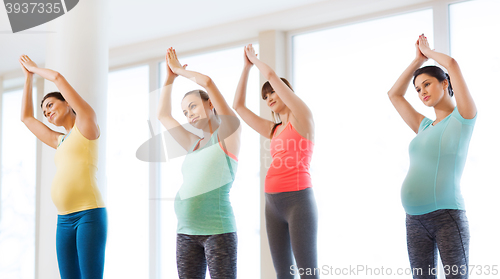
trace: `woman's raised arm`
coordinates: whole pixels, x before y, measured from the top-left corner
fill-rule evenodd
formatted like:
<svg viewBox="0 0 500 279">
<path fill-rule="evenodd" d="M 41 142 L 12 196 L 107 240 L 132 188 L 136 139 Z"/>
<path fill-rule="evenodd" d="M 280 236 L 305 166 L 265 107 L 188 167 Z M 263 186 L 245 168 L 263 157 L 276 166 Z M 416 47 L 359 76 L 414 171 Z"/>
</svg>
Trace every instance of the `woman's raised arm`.
<svg viewBox="0 0 500 279">
<path fill-rule="evenodd" d="M 199 138 L 199 137 L 190 132 L 183 127 L 172 115 L 172 110 L 171 97 L 173 84 L 175 79 L 178 76 L 172 72 L 169 66 L 168 59 L 168 53 L 166 56 L 166 80 L 162 88 L 159 102 L 159 106 L 157 116 L 162 124 L 168 131 L 177 142 L 187 151 Z M 182 66 L 185 68 L 187 65 Z"/>
<path fill-rule="evenodd" d="M 253 65 L 248 59 L 245 50 L 243 51 L 244 58 L 244 67 L 237 87 L 233 103 L 233 108 L 246 123 L 252 128 L 260 134 L 266 138 L 270 138 L 270 133 L 274 123 L 257 115 L 250 110 L 246 106 L 246 91 L 249 74 L 250 70 Z"/>
<path fill-rule="evenodd" d="M 285 104 L 291 111 L 293 115 L 301 125 L 308 127 L 313 127 L 314 125 L 312 112 L 311 111 L 304 101 L 299 98 L 280 78 L 271 67 L 266 64 L 259 59 L 258 59 L 253 47 L 250 43 L 245 50 L 248 58 L 250 62 L 254 64 L 259 70 L 264 77 L 268 80 L 275 92 Z"/>
<path fill-rule="evenodd" d="M 457 103 L 457 109 L 461 116 L 466 119 L 471 119 L 475 117 L 477 110 L 475 103 L 469 91 L 459 66 L 455 59 L 445 54 L 430 49 L 426 36 L 421 35 L 419 38 L 419 50 L 426 56 L 434 60 L 445 68 L 448 72 L 453 88 L 454 95 Z"/>
<path fill-rule="evenodd" d="M 100 134 L 97 122 L 97 118 L 94 110 L 74 89 L 60 73 L 51 69 L 41 68 L 27 56 L 23 55 L 21 58 L 21 63 L 28 71 L 39 75 L 45 79 L 54 82 L 60 92 L 71 107 L 76 113 L 76 124 L 81 132 L 87 139 L 92 140 L 97 139 Z"/>
<path fill-rule="evenodd" d="M 23 65 L 21 58 L 20 57 L 19 61 L 26 78 L 23 91 L 21 111 L 21 120 L 34 135 L 43 142 L 53 148 L 57 148 L 58 138 L 62 134 L 52 130 L 40 121 L 34 117 L 34 112 L 32 95 L 33 79 L 33 73 L 27 70 Z"/>
<path fill-rule="evenodd" d="M 233 110 L 227 103 L 215 84 L 210 77 L 194 71 L 187 70 L 180 64 L 174 48 L 170 48 L 167 53 L 168 59 L 168 64 L 173 73 L 189 79 L 193 81 L 204 88 L 209 96 L 211 102 L 219 115 L 225 117 L 221 117 L 221 126 L 219 134 L 222 139 L 235 139 L 229 142 L 228 146 L 229 151 L 234 150 L 233 154 L 238 153 L 239 147 L 239 136 L 241 133 L 241 129 L 239 120 Z M 233 135 L 238 135 L 235 137 L 230 137 Z"/>
<path fill-rule="evenodd" d="M 389 89 L 388 95 L 392 103 L 400 115 L 410 128 L 417 134 L 421 122 L 424 118 L 423 114 L 418 113 L 405 98 L 405 95 L 413 75 L 414 71 L 420 68 L 427 59 L 427 57 L 421 53 L 418 46 L 419 42 L 417 41 L 415 45 L 416 49 L 416 57 L 411 63 L 404 71 L 390 90 Z"/>
</svg>

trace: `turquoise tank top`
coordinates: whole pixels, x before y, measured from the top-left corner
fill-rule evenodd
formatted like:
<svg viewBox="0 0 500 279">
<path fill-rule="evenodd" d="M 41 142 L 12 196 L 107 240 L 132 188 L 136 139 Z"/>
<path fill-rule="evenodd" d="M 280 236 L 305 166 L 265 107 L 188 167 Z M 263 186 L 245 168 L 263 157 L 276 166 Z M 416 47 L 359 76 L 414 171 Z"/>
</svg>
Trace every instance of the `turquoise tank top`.
<svg viewBox="0 0 500 279">
<path fill-rule="evenodd" d="M 433 120 L 426 118 L 421 121 L 417 135 L 411 142 L 409 146 L 410 164 L 409 171 L 402 185 L 401 194 L 402 204 L 407 214 L 414 215 L 422 215 L 440 209 L 465 209 L 464 202 L 460 189 L 460 181 L 466 160 L 470 140 L 477 115 L 472 119 L 464 119 L 455 107 L 452 113 L 434 126 L 432 125 Z"/>
<path fill-rule="evenodd" d="M 209 142 L 202 148 L 194 150 L 199 143 L 199 141 L 190 149 L 182 165 L 183 183 L 175 198 L 174 206 L 178 221 L 177 233 L 191 235 L 208 235 L 228 233 L 236 231 L 236 227 L 235 220 L 229 197 L 229 193 L 233 183 L 238 164 L 236 160 L 226 153 L 218 139 L 217 130 L 212 134 Z"/>
</svg>

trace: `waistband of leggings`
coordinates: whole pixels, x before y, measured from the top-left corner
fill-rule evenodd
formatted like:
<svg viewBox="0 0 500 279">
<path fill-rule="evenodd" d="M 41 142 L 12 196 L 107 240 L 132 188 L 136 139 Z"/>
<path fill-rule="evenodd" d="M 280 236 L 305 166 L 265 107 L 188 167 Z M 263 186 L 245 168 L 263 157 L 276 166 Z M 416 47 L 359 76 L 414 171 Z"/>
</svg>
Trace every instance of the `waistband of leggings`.
<svg viewBox="0 0 500 279">
<path fill-rule="evenodd" d="M 421 220 L 430 219 L 434 218 L 443 214 L 447 214 L 449 212 L 461 212 L 465 213 L 465 210 L 455 209 L 440 209 L 424 214 L 418 215 L 414 215 L 406 214 L 407 218 L 412 219 L 416 219 Z"/>
<path fill-rule="evenodd" d="M 312 187 L 310 187 L 302 190 L 286 192 L 282 192 L 273 194 L 265 193 L 265 195 L 266 199 L 275 200 L 283 199 L 292 197 L 301 196 L 313 195 L 313 191 Z"/>
<path fill-rule="evenodd" d="M 69 219 L 74 218 L 78 218 L 87 214 L 97 213 L 98 215 L 99 213 L 103 214 L 107 213 L 107 212 L 105 207 L 97 207 L 99 208 L 95 208 L 79 211 L 64 215 L 58 215 L 58 219 L 61 220 Z"/>
</svg>

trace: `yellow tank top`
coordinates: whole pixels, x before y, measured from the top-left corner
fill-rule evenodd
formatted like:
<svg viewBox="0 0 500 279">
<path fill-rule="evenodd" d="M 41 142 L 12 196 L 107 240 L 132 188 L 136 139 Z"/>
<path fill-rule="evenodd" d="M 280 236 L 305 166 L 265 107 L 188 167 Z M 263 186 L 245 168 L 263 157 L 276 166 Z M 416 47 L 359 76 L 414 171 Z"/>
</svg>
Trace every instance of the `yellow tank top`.
<svg viewBox="0 0 500 279">
<path fill-rule="evenodd" d="M 64 215 L 80 211 L 101 207 L 105 207 L 101 194 L 97 185 L 97 180 L 96 176 L 98 159 L 98 139 L 94 140 L 89 140 L 82 135 L 75 124 L 70 132 L 62 142 L 64 137 L 62 134 L 58 140 L 58 145 L 55 156 L 56 172 L 51 189 L 51 197 L 60 215 Z"/>
</svg>

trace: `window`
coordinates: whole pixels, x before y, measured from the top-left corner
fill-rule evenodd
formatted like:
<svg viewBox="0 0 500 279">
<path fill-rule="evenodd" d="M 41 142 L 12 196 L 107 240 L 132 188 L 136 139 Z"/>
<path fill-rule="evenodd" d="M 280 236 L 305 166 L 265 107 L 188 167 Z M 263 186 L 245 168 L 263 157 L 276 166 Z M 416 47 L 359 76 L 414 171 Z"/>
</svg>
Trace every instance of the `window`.
<svg viewBox="0 0 500 279">
<path fill-rule="evenodd" d="M 260 272 L 260 174 L 259 135 L 243 122 L 241 122 L 243 126 L 241 147 L 238 159 L 238 171 L 230 195 L 237 224 L 238 244 L 238 278 L 260 278 Z M 166 163 L 162 164 L 161 174 L 162 180 L 161 187 L 161 233 L 162 245 L 161 258 L 162 278 L 172 278 L 177 277 L 176 261 L 175 256 L 177 220 L 174 212 L 173 201 L 177 191 L 182 183 L 181 167 L 184 157 L 172 159 Z M 188 64 L 188 68 L 210 76 L 215 83 L 229 105 L 232 106 L 233 99 L 243 66 L 243 46 L 239 47 L 205 54 L 179 58 L 182 64 Z M 174 117 L 181 123 L 185 123 L 185 118 L 180 107 L 181 100 L 185 93 L 191 90 L 200 88 L 195 83 L 179 76 L 175 81 L 172 96 L 172 109 Z M 247 107 L 258 114 L 260 93 L 257 70 L 253 69 L 249 78 L 247 92 Z M 161 62 L 160 67 L 161 86 L 163 85 L 165 74 L 165 62 Z"/>
<path fill-rule="evenodd" d="M 387 93 L 399 76 L 415 57 L 415 42 L 422 33 L 433 40 L 432 10 L 423 10 L 395 16 L 299 35 L 293 36 L 293 78 L 295 91 L 310 107 L 314 114 L 316 133 L 315 151 L 311 165 L 311 174 L 319 212 L 318 256 L 320 266 L 325 265 L 336 268 L 346 268 L 359 265 L 375 268 L 409 268 L 406 246 L 405 214 L 400 201 L 400 188 L 409 167 L 408 146 L 415 134 L 403 121 L 389 100 Z M 433 110 L 425 108 L 418 98 L 414 89 L 410 85 L 407 95 L 411 104 L 420 112 L 433 118 Z"/>
<path fill-rule="evenodd" d="M 22 90 L 6 92 L 0 95 L 2 99 L 1 148 L 1 156 L 0 161 L 1 165 L 0 202 L 0 278 L 19 278 L 23 279 L 34 278 L 35 274 L 35 234 L 36 202 L 36 138 L 20 120 L 20 114 L 22 94 Z M 34 108 L 37 109 L 36 88 L 33 89 Z"/>
<path fill-rule="evenodd" d="M 498 201 L 494 198 L 500 196 L 500 187 L 496 174 L 500 167 L 500 163 L 497 159 L 500 155 L 500 148 L 497 143 L 498 139 L 498 132 L 494 127 L 498 127 L 498 104 L 500 100 L 500 90 L 497 84 L 500 79 L 500 56 L 498 50 L 500 43 L 500 38 L 496 35 L 500 29 L 500 19 L 497 14 L 500 9 L 500 2 L 495 0 L 476 0 L 450 5 L 450 22 L 451 54 L 459 64 L 469 89 L 478 109 L 478 116 L 471 141 L 466 165 L 461 182 L 462 190 L 465 200 L 471 235 L 470 256 L 470 265 L 483 266 L 496 264 L 500 263 L 500 256 L 496 251 L 500 250 L 500 242 L 498 238 L 500 227 L 498 223 L 491 220 L 491 216 L 497 216 L 499 212 Z"/>
<path fill-rule="evenodd" d="M 106 204 L 108 212 L 108 231 L 105 274 L 107 278 L 147 278 L 149 273 L 149 165 L 137 159 L 136 154 L 137 149 L 150 134 L 147 122 L 149 110 L 149 69 L 146 65 L 113 72 L 109 73 L 107 124 L 107 159 L 106 163 L 107 181 L 107 197 Z"/>
</svg>

